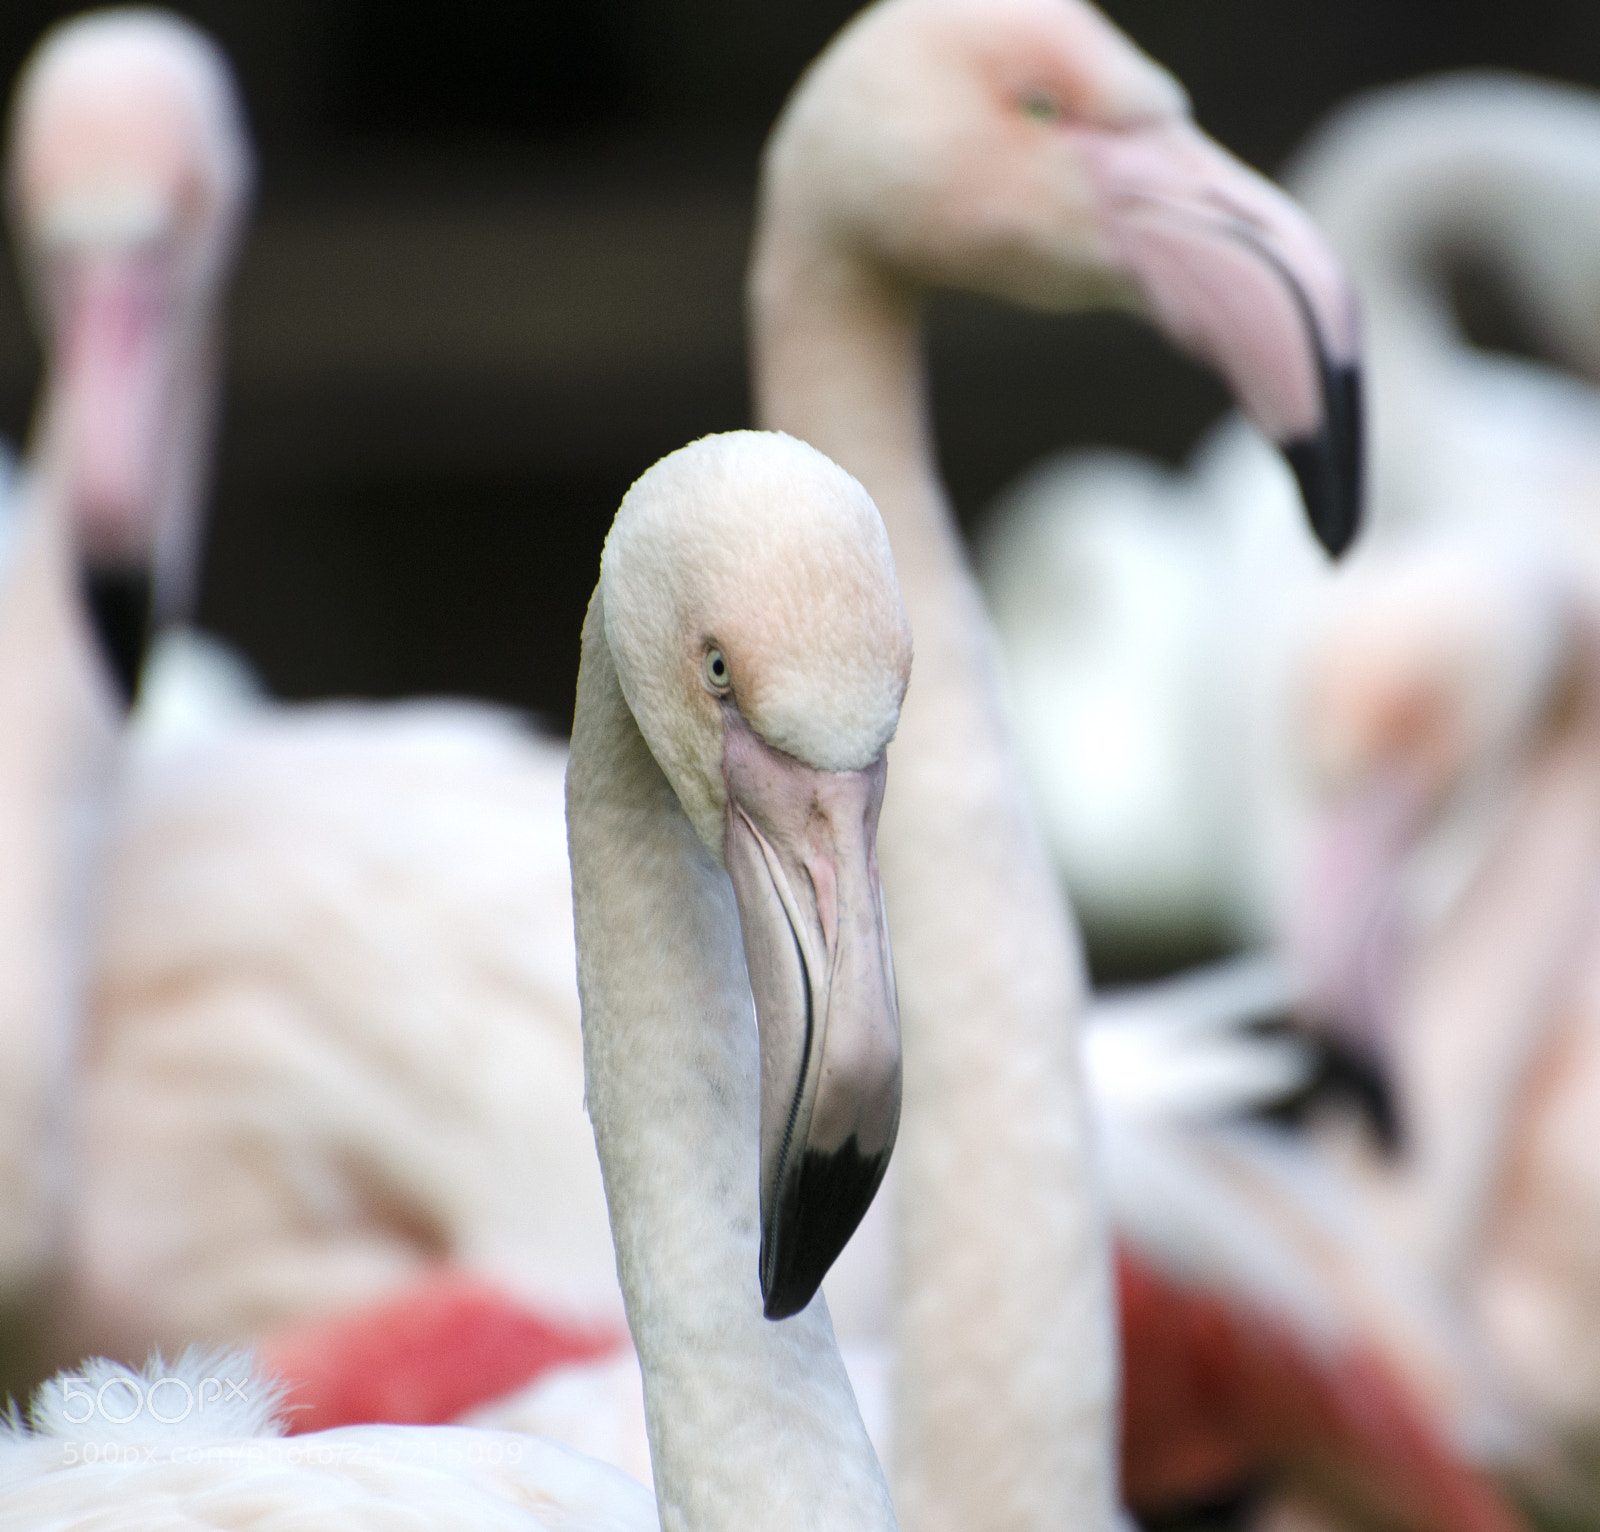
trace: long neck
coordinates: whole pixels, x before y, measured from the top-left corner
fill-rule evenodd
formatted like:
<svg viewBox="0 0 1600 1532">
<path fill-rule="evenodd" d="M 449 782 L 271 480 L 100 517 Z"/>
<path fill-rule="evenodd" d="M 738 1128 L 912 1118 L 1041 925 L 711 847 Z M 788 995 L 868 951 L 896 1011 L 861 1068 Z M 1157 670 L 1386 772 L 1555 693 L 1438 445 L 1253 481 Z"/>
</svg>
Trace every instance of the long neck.
<svg viewBox="0 0 1600 1532">
<path fill-rule="evenodd" d="M 21 501 L 0 580 L 0 1029 L 0 1388 L 25 1393 L 38 1367 L 42 1311 L 61 1301 L 65 1201 L 69 1176 L 66 1120 L 81 1017 L 91 976 L 94 899 L 122 718 L 82 600 L 82 577 L 65 490 L 69 475 L 58 374 L 51 372 L 33 424 L 29 462 L 13 492 Z M 197 517 L 209 454 L 217 354 L 213 329 L 197 323 L 183 357 L 162 457 L 158 601 L 172 614 L 187 604 Z"/>
<path fill-rule="evenodd" d="M 879 837 L 880 866 L 895 940 L 904 1042 L 904 1110 L 896 1155 L 899 1207 L 895 1485 L 897 1503 L 908 1528 L 1103 1529 L 1114 1520 L 1116 1355 L 1103 1215 L 1091 1188 L 1088 1128 L 1078 1071 L 1076 1024 L 1084 988 L 1076 936 L 1032 819 L 999 709 L 995 642 L 932 460 L 916 297 L 864 262 L 847 259 L 774 211 L 759 236 L 751 287 L 759 423 L 804 438 L 859 477 L 886 520 L 916 643 L 915 670 L 892 751 Z"/>
<path fill-rule="evenodd" d="M 17 491 L 23 499 L 5 569 L 0 570 L 0 1388 L 22 1393 L 39 1361 L 40 1308 L 58 1286 L 65 1202 L 67 1073 L 76 1050 L 78 1017 L 86 992 L 90 902 L 115 751 L 116 716 L 109 685 L 96 669 L 93 642 L 79 599 L 73 553 L 47 477 L 34 472 Z"/>
<path fill-rule="evenodd" d="M 1600 118 L 1589 99 L 1560 87 L 1468 78 L 1435 82 L 1403 90 L 1334 130 L 1291 171 L 1289 181 L 1351 270 L 1361 292 L 1372 359 L 1378 369 L 1453 360 L 1466 344 L 1443 286 L 1439 260 L 1447 251 L 1490 260 L 1547 339 L 1570 357 L 1591 363 L 1600 357 L 1600 332 L 1581 289 L 1565 274 L 1587 270 L 1600 145 Z"/>
<path fill-rule="evenodd" d="M 893 1510 L 838 1353 L 823 1299 L 783 1323 L 764 1319 L 758 1280 L 758 1149 L 759 1061 L 753 1012 L 731 883 L 703 848 L 641 736 L 621 693 L 605 642 L 598 594 L 586 620 L 568 780 L 568 811 L 588 1099 L 609 1202 L 621 1284 L 641 1364 L 658 1505 L 666 1532 L 825 1527 L 894 1532 Z"/>
</svg>

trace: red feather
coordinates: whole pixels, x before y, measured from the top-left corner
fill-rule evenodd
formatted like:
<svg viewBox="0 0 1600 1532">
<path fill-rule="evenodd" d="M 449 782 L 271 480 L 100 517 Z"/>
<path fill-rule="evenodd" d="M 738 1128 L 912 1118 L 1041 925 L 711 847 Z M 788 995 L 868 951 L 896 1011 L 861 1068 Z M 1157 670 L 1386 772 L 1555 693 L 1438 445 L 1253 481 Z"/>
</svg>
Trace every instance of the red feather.
<svg viewBox="0 0 1600 1532">
<path fill-rule="evenodd" d="M 1490 1481 L 1454 1455 L 1421 1403 L 1381 1354 L 1359 1345 L 1325 1355 L 1284 1324 L 1163 1276 L 1124 1248 L 1117 1261 L 1124 1365 L 1122 1467 L 1124 1495 L 1132 1510 L 1147 1513 L 1218 1500 L 1254 1482 L 1271 1481 L 1351 1516 L 1357 1523 L 1423 1532 L 1522 1532 L 1524 1525 Z"/>
<path fill-rule="evenodd" d="M 543 1316 L 477 1278 L 447 1274 L 428 1278 L 399 1297 L 360 1311 L 298 1324 L 265 1339 L 256 1347 L 264 1368 L 287 1384 L 292 1432 L 300 1433 L 359 1423 L 441 1424 L 456 1418 L 466 1410 L 512 1391 L 557 1366 L 591 1359 L 617 1350 L 626 1337 Z"/>
</svg>

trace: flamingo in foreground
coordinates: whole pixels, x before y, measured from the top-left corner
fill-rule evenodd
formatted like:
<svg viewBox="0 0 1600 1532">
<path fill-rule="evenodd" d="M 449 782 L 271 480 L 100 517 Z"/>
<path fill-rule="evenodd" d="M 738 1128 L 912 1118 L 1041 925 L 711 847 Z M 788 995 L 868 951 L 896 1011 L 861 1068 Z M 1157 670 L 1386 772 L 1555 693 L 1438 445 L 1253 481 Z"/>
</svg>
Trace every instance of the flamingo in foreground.
<svg viewBox="0 0 1600 1532">
<path fill-rule="evenodd" d="M 170 617 L 184 608 L 190 577 L 187 543 L 200 478 L 192 454 L 163 450 L 203 430 L 218 295 L 249 187 L 250 163 L 232 96 L 216 87 L 220 65 L 210 44 L 185 23 L 153 13 L 106 13 L 58 28 L 39 45 L 12 104 L 9 204 L 37 317 L 48 335 L 46 376 L 26 466 L 10 493 L 0 587 L 0 862 L 0 1072 L 6 1083 L 0 1130 L 0 1274 L 7 1316 L 32 1329 L 39 1303 L 60 1286 L 68 1171 L 61 1145 L 64 1080 L 76 1047 L 93 884 L 112 784 L 117 717 L 132 694 L 151 613 Z M 33 1365 L 31 1336 L 21 1357 L 7 1345 L 6 1367 Z"/>
<path fill-rule="evenodd" d="M 661 1526 L 895 1528 L 887 1489 L 855 1406 L 817 1285 L 874 1194 L 894 1142 L 900 1095 L 898 1023 L 874 840 L 886 759 L 910 669 L 911 641 L 884 529 L 863 489 L 813 449 L 779 436 L 737 433 L 705 439 L 666 458 L 629 490 L 607 542 L 585 632 L 567 795 L 588 1097 L 615 1232 L 619 1271 L 643 1374 Z M 262 1514 L 314 1516 L 319 1527 L 388 1525 L 401 1506 L 439 1526 L 648 1526 L 648 1501 L 624 1476 L 523 1438 L 376 1426 L 322 1434 L 294 1459 L 270 1450 L 270 1437 L 201 1437 L 203 1414 L 175 1439 L 143 1425 L 135 1442 L 174 1449 L 84 1462 L 96 1427 L 73 1429 L 69 1389 L 61 1384 L 40 1406 L 42 1433 L 11 1432 L 0 1459 L 12 1486 L 3 1509 L 21 1526 L 69 1526 L 114 1507 L 119 1526 L 168 1526 L 175 1511 L 219 1528 L 259 1525 Z M 457 1449 L 467 1462 L 441 1474 L 440 1456 Z"/>
</svg>

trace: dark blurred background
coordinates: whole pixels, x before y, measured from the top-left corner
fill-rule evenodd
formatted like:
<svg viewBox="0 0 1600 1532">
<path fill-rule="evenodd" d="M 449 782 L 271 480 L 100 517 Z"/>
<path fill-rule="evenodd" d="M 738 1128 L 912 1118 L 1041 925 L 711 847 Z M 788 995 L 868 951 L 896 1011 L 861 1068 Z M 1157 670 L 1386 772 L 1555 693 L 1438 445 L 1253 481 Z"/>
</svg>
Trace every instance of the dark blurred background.
<svg viewBox="0 0 1600 1532">
<path fill-rule="evenodd" d="M 261 158 L 259 206 L 233 295 L 226 405 L 200 619 L 242 648 L 281 697 L 465 693 L 512 702 L 568 726 L 580 623 L 605 529 L 626 485 L 656 457 L 696 435 L 747 423 L 740 289 L 755 168 L 763 135 L 800 70 L 855 8 L 848 0 L 220 0 L 176 7 L 216 35 L 238 68 Z M 1600 6 L 1593 0 L 1527 0 L 1513 7 L 1375 0 L 1112 0 L 1108 13 L 1188 84 L 1201 123 L 1247 160 L 1273 171 L 1330 106 L 1363 87 L 1441 68 L 1490 64 L 1600 82 Z M 1225 403 L 1219 387 L 1130 320 L 1042 318 L 952 299 L 935 305 L 931 339 L 940 443 L 950 489 L 968 522 L 1012 475 L 1047 450 L 1078 442 L 1121 442 L 1177 460 Z M 8 264 L 0 278 L 0 432 L 23 434 L 38 365 Z M 74 6 L 7 0 L 0 8 L 0 69 L 9 81 L 40 31 Z M 1515 338 L 1515 322 L 1469 272 L 1460 288 L 1488 339 Z"/>
</svg>

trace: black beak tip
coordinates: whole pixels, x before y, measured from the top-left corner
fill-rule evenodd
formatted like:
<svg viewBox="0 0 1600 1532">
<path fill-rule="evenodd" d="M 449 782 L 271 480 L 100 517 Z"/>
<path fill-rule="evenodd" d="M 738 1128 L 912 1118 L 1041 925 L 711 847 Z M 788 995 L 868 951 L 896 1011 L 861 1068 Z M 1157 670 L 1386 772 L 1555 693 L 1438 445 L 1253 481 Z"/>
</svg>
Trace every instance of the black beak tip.
<svg viewBox="0 0 1600 1532">
<path fill-rule="evenodd" d="M 810 1305 L 824 1277 L 866 1213 L 887 1170 L 889 1151 L 865 1157 L 854 1136 L 832 1152 L 807 1151 L 774 1213 L 763 1220 L 760 1272 L 764 1314 L 769 1320 L 787 1319 Z"/>
<path fill-rule="evenodd" d="M 1407 1130 L 1400 1098 L 1390 1068 L 1370 1050 L 1330 1035 L 1325 1026 L 1290 1018 L 1290 1030 L 1314 1048 L 1317 1059 L 1316 1072 L 1299 1094 L 1287 1104 L 1281 1115 L 1291 1119 L 1309 1117 L 1312 1111 L 1333 1101 L 1354 1109 L 1367 1127 L 1381 1155 L 1393 1161 L 1407 1149 Z"/>
<path fill-rule="evenodd" d="M 90 563 L 84 568 L 84 592 L 90 620 L 124 706 L 130 707 L 135 699 L 149 639 L 153 598 L 153 575 L 148 563 Z"/>
<path fill-rule="evenodd" d="M 1324 417 L 1320 431 L 1284 444 L 1283 451 L 1295 474 L 1314 533 L 1331 557 L 1338 558 L 1347 550 L 1360 529 L 1363 494 L 1363 428 L 1361 375 L 1354 365 L 1324 365 L 1322 370 Z"/>
</svg>

